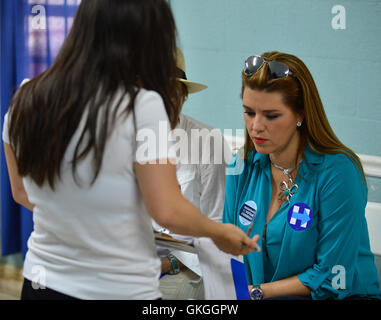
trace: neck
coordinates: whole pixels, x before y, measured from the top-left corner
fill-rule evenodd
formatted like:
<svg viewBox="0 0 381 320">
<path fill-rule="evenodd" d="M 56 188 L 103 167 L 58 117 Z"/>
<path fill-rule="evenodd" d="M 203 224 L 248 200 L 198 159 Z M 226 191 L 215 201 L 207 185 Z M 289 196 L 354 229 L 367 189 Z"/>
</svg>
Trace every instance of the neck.
<svg viewBox="0 0 381 320">
<path fill-rule="evenodd" d="M 285 169 L 295 167 L 300 160 L 301 156 L 298 156 L 298 150 L 300 139 L 299 133 L 297 131 L 296 134 L 286 147 L 279 152 L 270 153 L 269 156 L 271 161 L 275 164 Z"/>
</svg>

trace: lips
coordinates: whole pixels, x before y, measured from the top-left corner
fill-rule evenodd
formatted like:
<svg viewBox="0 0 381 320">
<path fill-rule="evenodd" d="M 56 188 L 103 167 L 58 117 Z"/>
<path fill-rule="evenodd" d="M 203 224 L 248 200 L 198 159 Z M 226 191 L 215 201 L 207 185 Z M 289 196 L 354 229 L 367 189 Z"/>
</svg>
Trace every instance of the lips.
<svg viewBox="0 0 381 320">
<path fill-rule="evenodd" d="M 253 139 L 254 143 L 258 144 L 262 144 L 266 142 L 267 141 L 269 140 L 262 138 L 258 137 L 254 137 Z"/>
</svg>

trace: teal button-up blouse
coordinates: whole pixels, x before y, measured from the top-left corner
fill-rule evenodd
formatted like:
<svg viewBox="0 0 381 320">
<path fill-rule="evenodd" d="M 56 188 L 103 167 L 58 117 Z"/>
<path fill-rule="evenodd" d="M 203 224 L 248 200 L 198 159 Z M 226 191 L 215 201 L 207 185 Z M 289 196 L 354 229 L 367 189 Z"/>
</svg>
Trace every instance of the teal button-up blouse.
<svg viewBox="0 0 381 320">
<path fill-rule="evenodd" d="M 258 284 L 280 280 L 296 275 L 303 284 L 311 289 L 312 299 L 342 299 L 349 296 L 358 295 L 380 298 L 379 281 L 373 255 L 370 249 L 368 230 L 365 215 L 365 209 L 367 201 L 367 189 L 358 167 L 345 154 L 320 154 L 306 147 L 295 182 L 299 187 L 296 193 L 282 205 L 267 224 L 265 240 L 263 234 L 272 193 L 270 161 L 268 155 L 252 152 L 246 160 L 242 160 L 239 156 L 235 155 L 228 167 L 223 218 L 223 222 L 235 224 L 247 232 L 251 220 L 255 219 L 251 235 L 260 234 L 260 239 L 258 243 L 262 248 L 261 252 L 253 252 L 244 257 L 246 273 L 249 284 Z"/>
</svg>

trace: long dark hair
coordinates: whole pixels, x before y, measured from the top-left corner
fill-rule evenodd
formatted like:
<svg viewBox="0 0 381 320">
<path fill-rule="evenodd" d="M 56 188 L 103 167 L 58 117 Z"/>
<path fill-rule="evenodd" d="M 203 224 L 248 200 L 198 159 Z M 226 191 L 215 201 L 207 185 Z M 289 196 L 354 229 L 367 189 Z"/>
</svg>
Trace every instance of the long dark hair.
<svg viewBox="0 0 381 320">
<path fill-rule="evenodd" d="M 75 150 L 72 162 L 72 171 L 75 179 L 76 164 L 90 152 L 93 152 L 94 175 L 92 183 L 96 180 L 101 167 L 106 141 L 116 117 L 116 112 L 121 103 L 121 98 L 111 115 L 111 104 L 116 93 L 123 89 L 122 98 L 127 95 L 131 98 L 125 110 L 126 115 L 133 111 L 135 98 L 139 90 L 139 86 L 158 92 L 163 99 L 172 128 L 176 125 L 179 112 L 174 103 L 176 83 L 175 73 L 176 27 L 172 13 L 166 0 L 82 0 L 76 14 L 72 28 L 54 63 L 48 70 L 24 85 L 15 93 L 10 106 L 10 142 L 15 151 L 19 173 L 23 176 L 29 176 L 40 188 L 46 180 L 54 191 L 55 178 L 60 177 L 61 163 L 68 145 L 86 110 L 85 125 Z"/>
</svg>

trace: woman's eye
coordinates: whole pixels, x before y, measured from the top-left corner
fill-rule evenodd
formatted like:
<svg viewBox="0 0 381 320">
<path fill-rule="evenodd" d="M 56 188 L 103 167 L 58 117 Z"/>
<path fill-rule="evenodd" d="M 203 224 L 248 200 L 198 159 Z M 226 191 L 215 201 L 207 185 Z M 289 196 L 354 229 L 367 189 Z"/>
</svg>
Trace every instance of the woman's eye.
<svg viewBox="0 0 381 320">
<path fill-rule="evenodd" d="M 267 115 L 267 117 L 266 115 L 267 119 L 271 120 L 275 119 L 279 117 L 279 115 Z"/>
<path fill-rule="evenodd" d="M 250 117 L 256 116 L 255 115 L 255 113 L 253 112 L 248 111 L 244 111 L 244 113 L 248 115 Z"/>
</svg>

